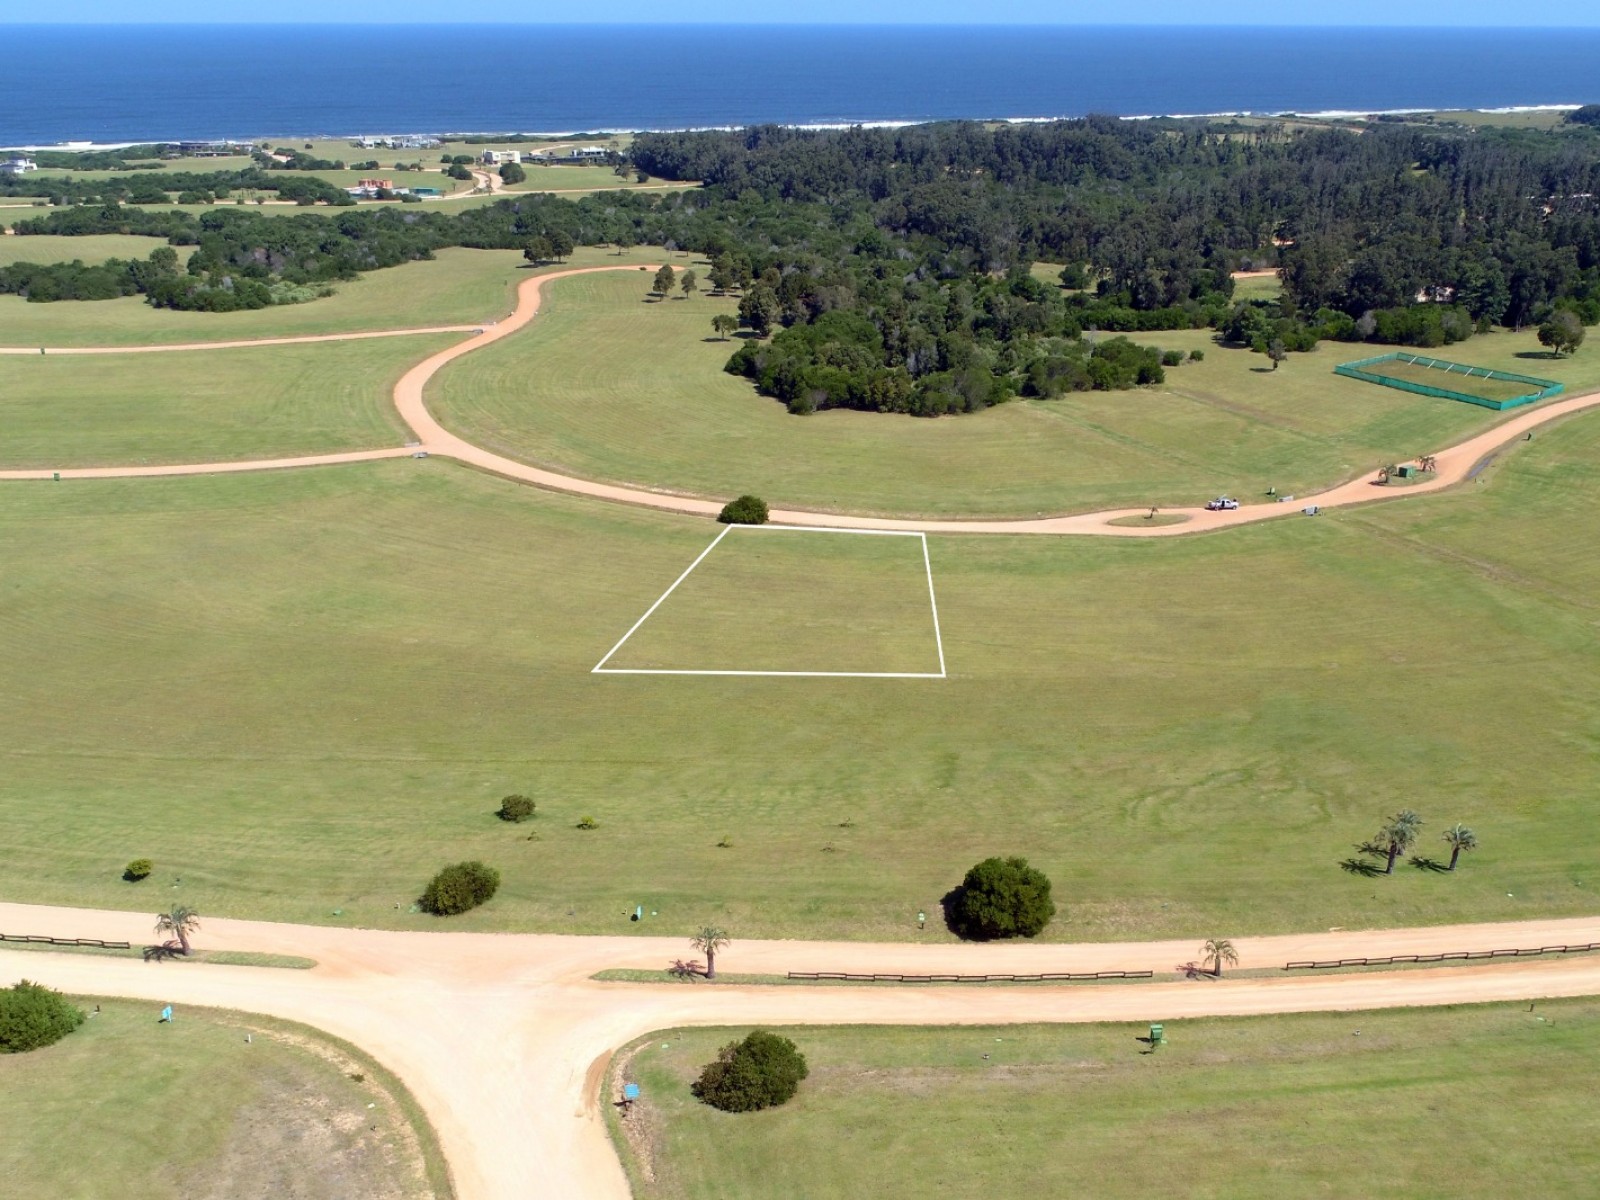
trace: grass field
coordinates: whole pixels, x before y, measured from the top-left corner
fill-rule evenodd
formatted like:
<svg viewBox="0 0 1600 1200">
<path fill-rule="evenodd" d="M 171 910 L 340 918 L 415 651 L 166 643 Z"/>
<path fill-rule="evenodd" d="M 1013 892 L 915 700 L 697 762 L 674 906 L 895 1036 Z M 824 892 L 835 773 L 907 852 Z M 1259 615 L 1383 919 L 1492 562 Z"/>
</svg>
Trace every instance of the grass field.
<svg viewBox="0 0 1600 1200">
<path fill-rule="evenodd" d="M 1303 494 L 1395 460 L 1438 449 L 1498 420 L 1494 412 L 1328 376 L 1347 346 L 1299 356 L 1274 373 L 1261 355 L 1214 346 L 1209 330 L 1145 334 L 1144 342 L 1180 350 L 1206 349 L 1206 361 L 1169 369 L 1165 388 L 1075 395 L 1048 402 L 1017 401 L 977 414 L 934 420 L 837 410 L 799 418 L 721 369 L 737 343 L 712 338 L 708 320 L 733 302 L 708 296 L 645 304 L 646 278 L 623 273 L 565 280 L 552 286 L 539 321 L 528 331 L 454 363 L 430 385 L 429 404 L 445 425 L 508 456 L 590 477 L 722 497 L 753 490 L 771 502 L 816 509 L 915 515 L 1035 515 L 1123 505 L 1198 503 L 1218 494 Z M 1474 361 L 1493 365 L 1538 346 L 1532 332 L 1475 339 Z M 1600 384 L 1600 355 L 1538 364 L 1574 391 Z"/>
<path fill-rule="evenodd" d="M 419 1200 L 450 1195 L 444 1167 L 432 1134 L 403 1086 L 363 1053 L 304 1026 L 223 1010 L 180 1008 L 172 1025 L 157 1024 L 158 1005 L 102 998 L 100 1013 L 56 1046 L 22 1055 L 0 1056 L 0 1169 L 8 1196 L 75 1200 L 124 1195 L 149 1200 L 207 1200 L 266 1195 L 326 1200 L 355 1196 Z"/>
<path fill-rule="evenodd" d="M 457 340 L 460 335 L 431 335 L 409 338 L 160 354 L 88 356 L 21 356 L 6 361 L 7 385 L 0 393 L 0 467 L 55 467 L 197 462 L 318 453 L 401 445 L 409 433 L 391 405 L 392 384 L 419 358 Z"/>
<path fill-rule="evenodd" d="M 352 282 L 337 284 L 334 296 L 302 304 L 231 313 L 179 312 L 152 308 L 139 296 L 105 301 L 32 304 L 16 296 L 0 296 L 0 344 L 11 346 L 133 345 L 288 336 L 470 323 L 503 317 L 512 309 L 515 287 L 530 271 L 518 252 L 452 248 L 439 251 L 435 259 L 367 273 Z M 662 251 L 648 248 L 619 257 L 609 250 L 584 248 L 572 255 L 571 266 L 657 261 Z"/>
<path fill-rule="evenodd" d="M 1539 386 L 1526 383 L 1499 380 L 1396 360 L 1391 360 L 1361 368 L 1368 373 L 1384 377 L 1463 393 L 1496 402 L 1506 402 L 1539 390 Z"/>
<path fill-rule="evenodd" d="M 1233 298 L 1235 302 L 1278 299 L 1282 292 L 1282 281 L 1274 274 L 1266 276 L 1254 275 L 1244 278 L 1235 278 Z"/>
<path fill-rule="evenodd" d="M 1600 1161 L 1591 1080 L 1600 1063 L 1600 1003 L 1580 1000 L 1455 1008 L 1167 1022 L 1167 1045 L 1151 1055 L 1141 1053 L 1142 1025 L 1094 1025 L 946 1028 L 809 1028 L 787 1031 L 808 1057 L 811 1073 L 795 1099 L 779 1109 L 740 1115 L 722 1114 L 693 1100 L 687 1086 L 720 1045 L 746 1031 L 702 1029 L 652 1034 L 631 1062 L 644 1096 L 628 1119 L 609 1117 L 638 1200 L 844 1200 L 849 1197 L 998 1196 L 1207 1197 L 1562 1196 L 1587 1194 Z"/>
<path fill-rule="evenodd" d="M 733 527 L 605 664 L 608 669 L 794 671 L 938 674 L 940 669 L 922 538 L 913 537 Z"/>
<path fill-rule="evenodd" d="M 146 259 L 154 249 L 168 244 L 165 239 L 130 235 L 107 234 L 83 236 L 32 235 L 23 237 L 0 236 L 0 268 L 20 262 L 51 263 L 78 260 L 91 265 L 101 263 L 111 258 L 130 259 Z M 186 261 L 194 247 L 174 247 L 181 261 Z M 15 297 L 2 297 L 9 301 Z"/>
<path fill-rule="evenodd" d="M 1441 497 L 1160 543 L 1028 538 L 929 538 L 950 679 L 939 681 L 594 676 L 589 670 L 710 541 L 712 524 L 540 493 L 430 459 L 245 477 L 15 485 L 0 512 L 0 631 L 9 664 L 0 705 L 0 896 L 118 908 L 134 901 L 119 871 L 159 830 L 162 870 L 182 879 L 181 899 L 210 914 L 433 928 L 404 909 L 440 863 L 480 857 L 505 872 L 501 895 L 453 927 L 674 932 L 713 917 L 741 936 L 902 937 L 978 857 L 1021 850 L 1054 878 L 1063 912 L 1046 936 L 1071 940 L 1394 925 L 1591 911 L 1600 833 L 1589 820 L 1600 715 L 1596 645 L 1600 423 L 1581 416 L 1518 447 L 1472 486 Z M 1454 820 L 1474 825 L 1484 844 L 1453 877 L 1409 869 L 1377 882 L 1341 872 L 1337 863 L 1403 803 L 1427 819 L 1424 853 Z M 533 794 L 541 809 L 533 826 L 509 828 L 491 815 L 508 792 Z M 622 917 L 639 902 L 663 916 L 636 927 Z"/>
</svg>

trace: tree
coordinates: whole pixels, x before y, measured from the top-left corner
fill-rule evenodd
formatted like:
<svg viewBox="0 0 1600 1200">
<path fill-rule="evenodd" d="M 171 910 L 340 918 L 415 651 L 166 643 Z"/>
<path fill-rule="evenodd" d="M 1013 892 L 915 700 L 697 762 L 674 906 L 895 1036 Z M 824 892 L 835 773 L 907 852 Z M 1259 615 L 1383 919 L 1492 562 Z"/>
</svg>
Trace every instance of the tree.
<svg viewBox="0 0 1600 1200">
<path fill-rule="evenodd" d="M 550 244 L 553 257 L 558 261 L 563 261 L 572 255 L 574 247 L 574 241 L 571 236 L 560 230 L 549 230 L 545 235 Z"/>
<path fill-rule="evenodd" d="M 500 166 L 498 173 L 501 180 L 506 184 L 511 185 L 523 183 L 527 178 L 525 170 L 520 164 L 508 162 Z"/>
<path fill-rule="evenodd" d="M 739 304 L 738 313 L 741 325 L 748 327 L 760 338 L 768 336 L 781 310 L 780 302 L 774 290 L 765 283 L 753 287 L 743 295 Z"/>
<path fill-rule="evenodd" d="M 714 332 L 720 335 L 721 340 L 727 341 L 732 333 L 738 328 L 739 322 L 732 314 L 720 313 L 712 317 L 711 324 Z"/>
<path fill-rule="evenodd" d="M 1478 840 L 1474 832 L 1470 827 L 1457 823 L 1443 833 L 1443 838 L 1450 846 L 1452 851 L 1448 869 L 1452 871 L 1456 870 L 1459 857 L 1462 852 L 1475 850 L 1478 846 Z"/>
<path fill-rule="evenodd" d="M 723 524 L 761 525 L 767 523 L 770 512 L 765 501 L 753 495 L 746 494 L 739 497 L 725 505 L 719 514 L 718 521 Z"/>
<path fill-rule="evenodd" d="M 740 1042 L 730 1043 L 719 1050 L 717 1059 L 707 1065 L 691 1088 L 692 1093 L 703 1102 L 727 1112 L 748 1112 L 781 1105 L 791 1098 L 808 1074 L 808 1064 L 794 1043 L 789 1039 L 757 1029 Z"/>
<path fill-rule="evenodd" d="M 1386 848 L 1387 858 L 1385 874 L 1392 874 L 1396 859 L 1414 845 L 1420 834 L 1422 819 L 1412 810 L 1406 809 L 1399 812 L 1387 822 L 1379 832 L 1377 842 Z"/>
<path fill-rule="evenodd" d="M 512 794 L 503 798 L 501 806 L 496 815 L 505 822 L 518 823 L 534 816 L 536 805 L 532 798 L 519 794 Z"/>
<path fill-rule="evenodd" d="M 551 261 L 555 258 L 555 252 L 551 240 L 548 236 L 540 235 L 529 240 L 524 250 L 524 257 L 530 264 L 537 265 Z"/>
<path fill-rule="evenodd" d="M 1015 937 L 1033 937 L 1044 929 L 1056 912 L 1049 879 L 1021 857 L 992 857 L 977 864 L 967 872 L 950 912 L 950 924 L 960 936 L 980 940 Z"/>
<path fill-rule="evenodd" d="M 498 889 L 500 877 L 498 872 L 477 861 L 469 861 L 448 866 L 439 871 L 429 883 L 418 901 L 423 911 L 442 916 L 455 915 L 479 906 L 491 898 Z"/>
<path fill-rule="evenodd" d="M 721 928 L 709 925 L 701 928 L 690 940 L 692 947 L 705 956 L 707 964 L 705 976 L 708 980 L 716 978 L 715 958 L 718 951 L 729 946 L 731 942 L 726 932 Z"/>
<path fill-rule="evenodd" d="M 697 291 L 697 277 L 694 270 L 690 269 L 684 272 L 681 278 L 679 286 L 686 299 Z"/>
<path fill-rule="evenodd" d="M 1586 332 L 1582 321 L 1577 314 L 1569 310 L 1563 309 L 1554 312 L 1538 328 L 1537 335 L 1540 343 L 1548 347 L 1558 356 L 1575 352 L 1582 343 Z"/>
<path fill-rule="evenodd" d="M 23 1053 L 53 1044 L 82 1025 L 86 1015 L 56 991 L 24 979 L 10 988 L 0 989 L 0 1053 Z"/>
<path fill-rule="evenodd" d="M 659 294 L 662 299 L 666 299 L 670 294 L 674 286 L 676 274 L 671 264 L 664 264 L 657 271 L 652 286 L 652 291 Z"/>
<path fill-rule="evenodd" d="M 617 248 L 616 254 L 621 255 L 637 244 L 637 235 L 633 227 L 629 225 L 617 233 L 613 240 Z"/>
<path fill-rule="evenodd" d="M 153 862 L 147 858 L 136 858 L 126 865 L 123 875 L 123 879 L 129 882 L 139 882 L 146 878 L 152 873 L 154 866 Z"/>
<path fill-rule="evenodd" d="M 1269 343 L 1267 349 L 1267 354 L 1273 365 L 1271 369 L 1275 371 L 1287 357 L 1288 353 L 1282 340 L 1274 337 Z"/>
<path fill-rule="evenodd" d="M 1239 960 L 1236 950 L 1230 940 L 1213 938 L 1206 941 L 1201 948 L 1201 957 L 1211 961 L 1211 975 L 1220 978 L 1223 972 L 1223 964 L 1237 965 Z"/>
<path fill-rule="evenodd" d="M 155 930 L 157 934 L 174 934 L 179 942 L 182 955 L 187 956 L 191 954 L 190 934 L 199 928 L 200 923 L 197 911 L 187 906 L 180 905 L 158 915 L 156 921 Z"/>
</svg>

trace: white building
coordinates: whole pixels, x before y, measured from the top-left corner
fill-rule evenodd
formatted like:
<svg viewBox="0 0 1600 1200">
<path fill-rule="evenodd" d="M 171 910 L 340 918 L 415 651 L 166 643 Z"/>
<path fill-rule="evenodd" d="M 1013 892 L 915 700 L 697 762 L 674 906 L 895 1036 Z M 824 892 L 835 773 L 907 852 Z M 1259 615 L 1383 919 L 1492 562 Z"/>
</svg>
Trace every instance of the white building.
<svg viewBox="0 0 1600 1200">
<path fill-rule="evenodd" d="M 492 166 L 519 162 L 520 156 L 519 152 L 514 150 L 485 150 L 479 159 L 483 164 Z"/>
<path fill-rule="evenodd" d="M 15 176 L 38 170 L 37 162 L 24 156 L 14 155 L 0 162 L 0 174 Z"/>
</svg>

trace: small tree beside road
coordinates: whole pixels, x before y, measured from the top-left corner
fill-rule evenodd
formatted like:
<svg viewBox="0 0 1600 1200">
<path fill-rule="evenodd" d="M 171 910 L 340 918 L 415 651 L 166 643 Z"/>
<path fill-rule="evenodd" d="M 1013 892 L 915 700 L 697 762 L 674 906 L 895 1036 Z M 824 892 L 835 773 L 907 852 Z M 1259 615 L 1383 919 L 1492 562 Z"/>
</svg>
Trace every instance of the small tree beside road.
<svg viewBox="0 0 1600 1200">
<path fill-rule="evenodd" d="M 718 951 L 729 946 L 731 942 L 725 930 L 715 926 L 708 925 L 700 929 L 690 940 L 693 948 L 705 956 L 706 962 L 705 978 L 712 979 L 716 977 L 715 957 Z"/>
<path fill-rule="evenodd" d="M 157 915 L 155 929 L 156 934 L 171 934 L 175 936 L 181 948 L 181 954 L 188 957 L 191 953 L 190 935 L 200 927 L 199 913 L 191 907 L 180 905 Z"/>
<path fill-rule="evenodd" d="M 769 516 L 769 508 L 765 501 L 756 496 L 747 494 L 739 497 L 725 505 L 719 514 L 718 521 L 723 524 L 761 525 L 767 523 Z"/>
<path fill-rule="evenodd" d="M 1222 975 L 1224 963 L 1231 965 L 1237 965 L 1239 961 L 1238 955 L 1230 940 L 1213 938 L 1206 941 L 1201 948 L 1201 958 L 1211 963 L 1211 974 L 1219 979 Z"/>
<path fill-rule="evenodd" d="M 1563 309 L 1554 312 L 1538 327 L 1537 336 L 1541 344 L 1547 346 L 1557 356 L 1575 352 L 1584 340 L 1586 332 L 1582 321 L 1577 314 L 1569 310 Z"/>
<path fill-rule="evenodd" d="M 652 286 L 652 292 L 658 294 L 663 301 L 669 297 L 675 285 L 676 273 L 670 264 L 664 264 L 657 271 Z"/>
<path fill-rule="evenodd" d="M 729 1043 L 720 1050 L 717 1059 L 707 1065 L 691 1088 L 692 1093 L 703 1102 L 727 1112 L 749 1112 L 777 1106 L 792 1098 L 808 1074 L 807 1062 L 792 1040 L 757 1029 L 740 1042 Z"/>
<path fill-rule="evenodd" d="M 1049 879 L 1021 857 L 993 857 L 980 862 L 968 871 L 954 901 L 949 915 L 952 928 L 962 937 L 980 940 L 1035 936 L 1045 928 L 1056 912 Z"/>
</svg>

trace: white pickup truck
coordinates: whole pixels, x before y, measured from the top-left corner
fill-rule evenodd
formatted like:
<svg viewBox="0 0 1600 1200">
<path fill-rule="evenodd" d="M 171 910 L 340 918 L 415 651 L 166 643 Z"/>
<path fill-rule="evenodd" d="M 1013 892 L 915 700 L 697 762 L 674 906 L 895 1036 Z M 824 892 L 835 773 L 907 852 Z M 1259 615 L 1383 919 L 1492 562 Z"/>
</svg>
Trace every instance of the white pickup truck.
<svg viewBox="0 0 1600 1200">
<path fill-rule="evenodd" d="M 1228 497 L 1220 497 L 1208 502 L 1205 506 L 1206 511 L 1231 511 L 1239 508 L 1239 502 L 1235 499 Z"/>
</svg>

